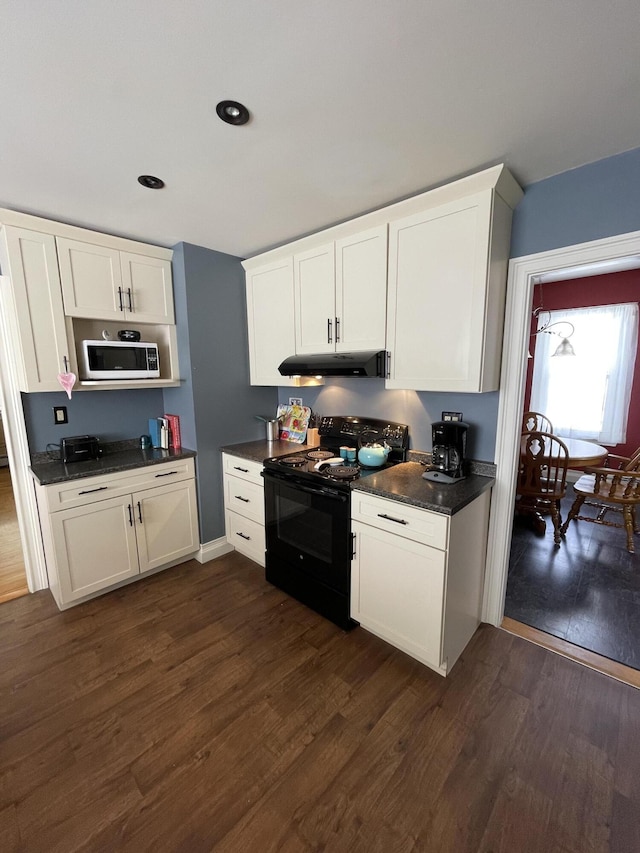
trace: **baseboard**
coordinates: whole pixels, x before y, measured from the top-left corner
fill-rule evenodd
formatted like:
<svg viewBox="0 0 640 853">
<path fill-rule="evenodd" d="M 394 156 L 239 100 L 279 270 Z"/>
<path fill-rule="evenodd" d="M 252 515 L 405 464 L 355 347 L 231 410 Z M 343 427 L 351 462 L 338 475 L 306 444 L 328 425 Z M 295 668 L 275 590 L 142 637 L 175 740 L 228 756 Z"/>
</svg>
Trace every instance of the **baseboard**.
<svg viewBox="0 0 640 853">
<path fill-rule="evenodd" d="M 194 555 L 194 559 L 202 564 L 231 552 L 235 549 L 227 542 L 226 537 L 221 537 L 206 543 L 201 543 L 199 552 Z"/>
</svg>

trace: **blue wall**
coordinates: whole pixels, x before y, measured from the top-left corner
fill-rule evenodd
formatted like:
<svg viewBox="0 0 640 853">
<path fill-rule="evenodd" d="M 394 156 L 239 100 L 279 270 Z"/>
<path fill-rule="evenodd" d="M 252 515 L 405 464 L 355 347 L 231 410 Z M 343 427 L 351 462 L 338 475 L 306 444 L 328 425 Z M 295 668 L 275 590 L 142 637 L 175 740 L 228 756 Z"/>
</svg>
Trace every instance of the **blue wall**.
<svg viewBox="0 0 640 853">
<path fill-rule="evenodd" d="M 393 390 L 384 390 L 384 380 L 371 378 L 341 378 L 326 380 L 325 387 L 279 388 L 279 403 L 287 404 L 291 396 L 302 398 L 304 405 L 309 406 L 320 415 L 351 415 L 384 419 L 407 424 L 409 428 L 411 448 L 421 450 L 431 450 L 431 423 L 440 420 L 442 411 L 461 411 L 470 427 L 467 448 L 468 456 L 473 459 L 493 462 L 499 392 L 480 394 L 458 394 Z"/>
<path fill-rule="evenodd" d="M 180 363 L 183 382 L 179 388 L 164 390 L 164 410 L 180 415 L 183 444 L 197 451 L 198 494 L 202 542 L 208 542 L 224 535 L 224 514 L 220 446 L 264 437 L 264 425 L 255 419 L 255 415 L 276 410 L 277 398 L 276 388 L 253 387 L 249 385 L 249 372 L 244 271 L 238 258 L 183 242 L 174 248 L 173 270 L 176 319 L 180 344 Z"/>
<path fill-rule="evenodd" d="M 68 399 L 65 391 L 22 394 L 23 407 L 29 446 L 31 453 L 46 450 L 48 444 L 59 444 L 61 437 L 87 434 L 96 435 L 104 442 L 130 439 L 148 432 L 148 419 L 163 414 L 162 392 L 158 389 L 132 390 L 91 392 L 87 391 L 72 392 L 72 400 Z M 67 406 L 68 423 L 63 425 L 54 424 L 52 407 Z"/>
<path fill-rule="evenodd" d="M 631 151 L 584 166 L 527 186 L 524 197 L 514 213 L 511 246 L 511 258 L 518 257 L 640 230 L 640 147 Z"/>
</svg>

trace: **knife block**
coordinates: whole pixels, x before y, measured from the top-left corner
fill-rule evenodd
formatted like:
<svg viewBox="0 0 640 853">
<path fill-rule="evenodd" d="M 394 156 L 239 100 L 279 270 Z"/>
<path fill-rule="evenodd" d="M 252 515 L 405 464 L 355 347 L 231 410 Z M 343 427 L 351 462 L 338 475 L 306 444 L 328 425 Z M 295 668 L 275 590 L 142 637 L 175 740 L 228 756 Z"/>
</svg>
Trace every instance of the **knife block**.
<svg viewBox="0 0 640 853">
<path fill-rule="evenodd" d="M 318 428 L 308 428 L 306 434 L 305 442 L 308 446 L 312 447 L 316 447 L 320 445 L 319 432 Z"/>
</svg>

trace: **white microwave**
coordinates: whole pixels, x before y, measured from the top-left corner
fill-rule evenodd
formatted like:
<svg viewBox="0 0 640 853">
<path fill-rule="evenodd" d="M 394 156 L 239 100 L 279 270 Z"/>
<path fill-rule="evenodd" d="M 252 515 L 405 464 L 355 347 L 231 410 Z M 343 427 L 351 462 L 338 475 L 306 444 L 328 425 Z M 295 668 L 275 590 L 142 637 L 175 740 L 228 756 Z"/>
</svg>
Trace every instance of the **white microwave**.
<svg viewBox="0 0 640 853">
<path fill-rule="evenodd" d="M 158 346 L 153 343 L 143 342 L 92 340 L 83 340 L 82 345 L 82 378 L 89 380 L 126 380 L 156 378 L 160 377 Z"/>
</svg>

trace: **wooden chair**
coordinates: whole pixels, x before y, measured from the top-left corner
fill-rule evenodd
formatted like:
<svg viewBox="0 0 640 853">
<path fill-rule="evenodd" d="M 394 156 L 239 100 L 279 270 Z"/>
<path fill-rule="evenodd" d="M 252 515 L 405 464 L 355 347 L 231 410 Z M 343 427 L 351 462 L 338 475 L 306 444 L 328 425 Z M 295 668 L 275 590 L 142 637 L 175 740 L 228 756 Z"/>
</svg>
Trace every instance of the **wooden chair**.
<svg viewBox="0 0 640 853">
<path fill-rule="evenodd" d="M 640 448 L 630 457 L 620 457 L 612 454 L 608 456 L 604 467 L 585 468 L 585 473 L 574 485 L 576 497 L 561 531 L 564 536 L 571 520 L 579 520 L 619 528 L 626 530 L 628 552 L 635 553 L 634 534 L 640 532 L 636 524 L 636 507 L 640 500 Z M 610 510 L 622 513 L 622 522 L 609 521 L 605 516 Z M 596 516 L 587 516 L 579 514 L 583 505 L 594 507 L 597 511 Z"/>
<path fill-rule="evenodd" d="M 553 433 L 553 427 L 549 419 L 544 415 L 537 412 L 530 411 L 523 414 L 522 427 L 521 432 L 524 433 L 534 431 L 539 431 L 549 433 Z"/>
<path fill-rule="evenodd" d="M 545 526 L 542 512 L 550 512 L 554 527 L 554 542 L 556 546 L 560 544 L 562 521 L 560 511 L 560 502 L 566 493 L 566 481 L 568 462 L 568 451 L 566 445 L 555 435 L 542 431 L 529 431 L 523 435 L 523 446 L 521 451 L 516 493 L 518 498 L 516 506 L 517 511 L 535 515 L 543 531 Z"/>
</svg>

